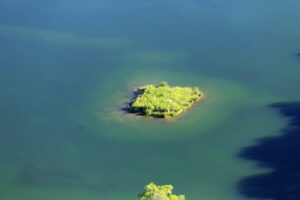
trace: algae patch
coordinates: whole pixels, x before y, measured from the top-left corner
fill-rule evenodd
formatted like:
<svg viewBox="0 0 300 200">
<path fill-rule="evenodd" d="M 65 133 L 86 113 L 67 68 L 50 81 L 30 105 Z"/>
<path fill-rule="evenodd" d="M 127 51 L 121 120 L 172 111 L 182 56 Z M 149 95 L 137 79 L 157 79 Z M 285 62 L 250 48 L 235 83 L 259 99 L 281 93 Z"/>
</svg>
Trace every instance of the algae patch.
<svg viewBox="0 0 300 200">
<path fill-rule="evenodd" d="M 147 85 L 139 88 L 137 92 L 137 96 L 129 105 L 129 111 L 133 113 L 159 118 L 168 118 L 175 117 L 183 111 L 191 107 L 195 103 L 201 101 L 205 95 L 196 87 L 192 88 L 188 87 L 171 87 L 164 81 L 158 85 L 154 86 L 155 85 Z"/>
</svg>

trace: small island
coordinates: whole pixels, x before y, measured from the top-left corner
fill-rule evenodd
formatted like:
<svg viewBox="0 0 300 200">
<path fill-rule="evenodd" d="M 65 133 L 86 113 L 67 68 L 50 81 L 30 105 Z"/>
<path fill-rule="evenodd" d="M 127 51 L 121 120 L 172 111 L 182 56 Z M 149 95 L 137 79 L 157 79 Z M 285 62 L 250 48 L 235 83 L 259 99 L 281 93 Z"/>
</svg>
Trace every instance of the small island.
<svg viewBox="0 0 300 200">
<path fill-rule="evenodd" d="M 137 92 L 137 96 L 132 101 L 129 105 L 129 111 L 137 114 L 159 118 L 169 118 L 174 117 L 190 107 L 197 102 L 199 102 L 203 99 L 204 95 L 197 87 L 192 88 L 188 87 L 171 87 L 164 81 L 158 85 L 154 86 L 155 85 L 147 85 L 139 88 Z"/>
</svg>

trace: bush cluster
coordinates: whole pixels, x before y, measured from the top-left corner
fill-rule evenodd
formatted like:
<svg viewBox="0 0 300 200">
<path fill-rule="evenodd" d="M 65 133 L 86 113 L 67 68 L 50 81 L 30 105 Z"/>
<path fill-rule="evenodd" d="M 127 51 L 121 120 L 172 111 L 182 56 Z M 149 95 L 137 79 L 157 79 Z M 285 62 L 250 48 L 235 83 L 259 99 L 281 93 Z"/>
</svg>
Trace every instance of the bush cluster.
<svg viewBox="0 0 300 200">
<path fill-rule="evenodd" d="M 159 84 L 155 86 L 151 85 L 144 86 L 139 89 L 137 97 L 130 103 L 129 110 L 134 113 L 138 113 L 143 115 L 164 118 L 174 117 L 183 111 L 183 110 L 188 108 L 194 103 L 201 100 L 203 96 L 203 94 L 197 87 L 193 88 L 187 87 L 171 87 L 164 81 Z"/>
<path fill-rule="evenodd" d="M 172 194 L 173 186 L 171 185 L 156 186 L 154 183 L 151 183 L 147 185 L 146 184 L 144 193 L 140 194 L 139 196 L 140 200 L 185 200 L 185 196 L 183 195 L 174 195 Z"/>
</svg>

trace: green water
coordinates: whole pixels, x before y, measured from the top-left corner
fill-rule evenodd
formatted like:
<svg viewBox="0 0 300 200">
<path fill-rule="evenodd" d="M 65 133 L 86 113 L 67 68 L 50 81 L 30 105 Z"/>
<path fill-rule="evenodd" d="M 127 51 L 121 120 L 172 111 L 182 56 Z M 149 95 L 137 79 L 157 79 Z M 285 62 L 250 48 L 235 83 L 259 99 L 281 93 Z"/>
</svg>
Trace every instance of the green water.
<svg viewBox="0 0 300 200">
<path fill-rule="evenodd" d="M 246 176 L 264 172 L 268 169 L 257 168 L 254 163 L 240 159 L 237 155 L 245 147 L 254 143 L 255 139 L 266 136 L 278 135 L 280 130 L 286 125 L 286 120 L 266 106 L 276 101 L 292 101 L 300 99 L 300 95 L 297 91 L 300 81 L 300 59 L 294 56 L 300 49 L 300 2 L 296 0 L 281 1 L 251 0 L 238 1 L 234 0 L 172 0 L 161 1 L 129 0 L 45 1 L 30 0 L 25 2 L 18 0 L 1 0 L 0 5 L 0 154 L 0 199 L 11 200 L 68 200 L 99 200 L 134 200 L 143 190 L 143 186 L 152 181 L 158 184 L 171 184 L 175 186 L 175 193 L 185 194 L 188 200 L 241 200 L 246 199 L 237 192 L 237 182 Z M 143 84 L 156 83 L 166 80 L 170 85 L 197 86 L 206 93 L 206 100 L 174 120 L 165 121 L 134 116 L 121 110 L 131 98 L 133 88 Z"/>
</svg>

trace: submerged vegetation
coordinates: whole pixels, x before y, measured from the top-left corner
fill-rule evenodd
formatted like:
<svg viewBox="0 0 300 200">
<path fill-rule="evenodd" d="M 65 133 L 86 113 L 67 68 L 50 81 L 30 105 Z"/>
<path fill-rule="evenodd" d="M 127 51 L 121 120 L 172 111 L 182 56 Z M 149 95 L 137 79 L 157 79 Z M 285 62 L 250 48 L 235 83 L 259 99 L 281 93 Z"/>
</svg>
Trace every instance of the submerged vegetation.
<svg viewBox="0 0 300 200">
<path fill-rule="evenodd" d="M 131 112 L 153 117 L 164 118 L 168 118 L 173 117 L 179 114 L 184 110 L 190 107 L 195 103 L 203 99 L 203 93 L 196 87 L 192 88 L 188 87 L 171 87 L 164 81 L 159 84 L 159 85 L 155 86 L 151 85 L 144 86 L 139 88 L 137 97 L 133 100 L 129 107 L 129 111 Z"/>
<path fill-rule="evenodd" d="M 185 200 L 185 196 L 183 195 L 174 195 L 172 194 L 173 186 L 171 185 L 156 186 L 154 183 L 151 183 L 147 185 L 146 184 L 144 193 L 140 194 L 139 196 L 140 200 Z"/>
</svg>

